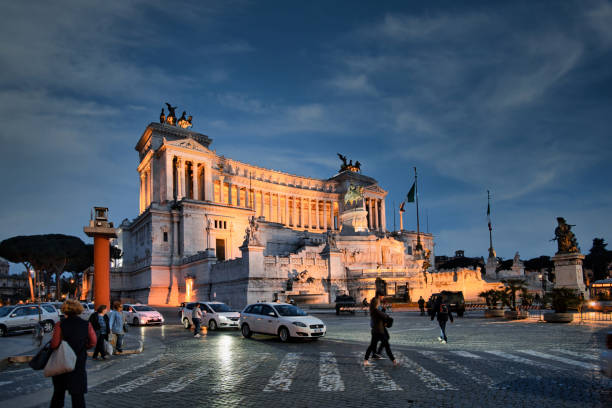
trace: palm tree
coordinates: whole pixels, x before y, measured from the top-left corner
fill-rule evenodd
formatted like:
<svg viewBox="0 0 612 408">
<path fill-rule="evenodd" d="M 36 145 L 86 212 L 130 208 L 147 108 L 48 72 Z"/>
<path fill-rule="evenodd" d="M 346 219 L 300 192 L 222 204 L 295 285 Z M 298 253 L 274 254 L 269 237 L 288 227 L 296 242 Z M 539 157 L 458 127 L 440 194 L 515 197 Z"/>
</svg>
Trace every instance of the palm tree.
<svg viewBox="0 0 612 408">
<path fill-rule="evenodd" d="M 506 285 L 505 291 L 507 298 L 507 303 L 511 308 L 512 311 L 516 311 L 516 293 L 521 292 L 527 288 L 524 280 L 520 279 L 509 279 L 502 281 Z M 511 302 L 511 306 L 510 304 L 509 300 Z"/>
</svg>

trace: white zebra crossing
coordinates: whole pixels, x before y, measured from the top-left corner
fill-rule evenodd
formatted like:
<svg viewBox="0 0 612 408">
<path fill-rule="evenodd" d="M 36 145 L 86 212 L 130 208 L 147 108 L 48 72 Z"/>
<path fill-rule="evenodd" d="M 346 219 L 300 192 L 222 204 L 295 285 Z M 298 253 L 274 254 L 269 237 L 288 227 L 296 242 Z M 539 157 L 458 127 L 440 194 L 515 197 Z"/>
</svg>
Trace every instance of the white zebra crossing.
<svg viewBox="0 0 612 408">
<path fill-rule="evenodd" d="M 596 356 L 591 354 L 577 352 L 563 349 L 553 349 L 553 351 L 562 353 L 563 354 L 571 355 L 571 356 L 585 359 L 595 361 L 599 361 L 599 357 Z"/>
<path fill-rule="evenodd" d="M 491 389 L 499 389 L 494 380 L 485 374 L 476 374 L 469 368 L 454 361 L 441 356 L 438 352 L 432 351 L 420 351 L 421 354 L 450 369 L 461 374 L 476 383 L 484 385 Z"/>
<path fill-rule="evenodd" d="M 596 364 L 589 363 L 578 361 L 564 357 L 553 355 L 532 350 L 521 350 L 521 352 L 529 355 L 541 358 L 561 362 L 570 365 L 572 365 L 584 368 L 588 370 L 598 370 L 599 368 Z"/>
<path fill-rule="evenodd" d="M 410 359 L 401 353 L 396 353 L 400 365 L 410 368 L 412 373 L 416 375 L 425 385 L 428 388 L 435 390 L 458 390 L 454 386 L 438 376 Z"/>
<path fill-rule="evenodd" d="M 344 383 L 340 375 L 336 360 L 332 352 L 321 352 L 319 360 L 320 365 L 319 368 L 319 389 L 322 391 L 344 391 L 345 389 Z"/>
<path fill-rule="evenodd" d="M 491 354 L 507 359 L 516 363 L 524 364 L 541 368 L 548 370 L 558 370 L 559 368 L 546 363 L 541 362 L 532 360 L 512 354 L 497 350 L 488 350 L 484 352 Z"/>
<path fill-rule="evenodd" d="M 264 392 L 285 391 L 289 391 L 297 369 L 297 365 L 301 355 L 300 353 L 287 353 L 281 362 L 278 368 L 270 379 L 268 383 L 264 388 Z"/>
<path fill-rule="evenodd" d="M 402 388 L 381 368 L 376 367 L 376 365 L 364 366 L 363 363 L 363 353 L 354 353 L 358 356 L 359 360 L 358 360 L 364 374 L 368 380 L 376 390 L 383 391 L 402 391 Z"/>
<path fill-rule="evenodd" d="M 555 363 L 561 363 L 589 370 L 598 370 L 597 364 L 557 355 L 564 354 L 576 357 L 586 357 L 578 353 L 556 348 L 548 353 L 532 350 L 520 350 L 511 353 L 498 350 L 471 352 L 463 350 L 451 350 L 444 352 L 429 350 L 417 350 L 410 353 L 418 353 L 444 368 L 445 372 L 450 370 L 468 379 L 459 383 L 478 384 L 492 390 L 505 388 L 483 371 L 482 364 L 499 365 L 499 361 L 489 360 L 485 354 L 493 355 L 520 365 L 503 369 L 509 376 L 523 378 L 540 378 L 536 372 L 523 370 L 520 366 L 527 366 L 550 370 L 570 370 Z M 222 367 L 209 366 L 187 369 L 175 361 L 102 392 L 106 394 L 129 392 L 159 379 L 170 377 L 173 381 L 162 385 L 152 393 L 178 393 L 202 378 L 214 376 L 217 380 L 210 390 L 214 393 L 232 391 L 236 389 L 260 368 L 270 357 L 271 353 L 264 353 L 243 362 L 231 365 L 218 372 Z M 399 351 L 397 357 L 401 367 L 392 367 L 389 361 L 363 366 L 361 353 L 356 353 L 361 371 L 373 389 L 380 391 L 402 391 L 402 387 L 393 377 L 402 370 L 407 370 L 429 389 L 455 391 L 464 387 L 453 384 L 435 373 L 439 371 L 434 367 L 431 371 Z M 287 353 L 269 378 L 263 392 L 290 391 L 299 366 L 304 359 L 311 360 L 314 356 L 305 356 L 301 353 Z M 342 392 L 347 389 L 336 356 L 333 352 L 319 352 L 318 357 L 319 368 L 318 390 L 325 392 Z M 148 366 L 160 360 L 159 356 L 119 371 L 114 379 Z M 482 362 L 480 368 L 474 369 L 452 359 L 453 355 Z M 170 371 L 180 369 L 180 379 Z M 536 359 L 524 357 L 516 353 L 530 355 Z M 347 375 L 353 376 L 355 372 L 351 370 Z M 9 385 L 5 381 L 1 385 Z"/>
<path fill-rule="evenodd" d="M 103 392 L 104 394 L 123 393 L 129 392 L 137 388 L 147 384 L 155 380 L 156 378 L 161 377 L 166 374 L 166 372 L 175 368 L 180 365 L 177 363 L 171 363 L 156 370 L 145 376 L 141 376 L 124 384 L 117 386 Z"/>
<path fill-rule="evenodd" d="M 453 353 L 462 357 L 464 357 L 474 359 L 481 359 L 481 357 L 477 355 L 466 351 L 460 350 L 455 350 L 450 352 Z"/>
<path fill-rule="evenodd" d="M 211 372 L 210 368 L 198 368 L 197 370 L 182 377 L 172 382 L 166 386 L 154 392 L 157 393 L 173 393 L 178 392 L 182 390 L 192 383 L 198 380 L 207 375 Z"/>
</svg>

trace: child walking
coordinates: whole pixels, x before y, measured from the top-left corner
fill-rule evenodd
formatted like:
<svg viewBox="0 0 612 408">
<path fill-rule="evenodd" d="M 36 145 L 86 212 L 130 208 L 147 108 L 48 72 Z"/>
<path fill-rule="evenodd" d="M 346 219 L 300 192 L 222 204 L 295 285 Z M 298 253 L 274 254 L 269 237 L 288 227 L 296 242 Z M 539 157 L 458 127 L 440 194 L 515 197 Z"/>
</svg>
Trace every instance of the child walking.
<svg viewBox="0 0 612 408">
<path fill-rule="evenodd" d="M 441 335 L 437 338 L 441 343 L 446 344 L 448 340 L 446 334 L 446 324 L 450 317 L 451 324 L 453 321 L 453 317 L 447 305 L 443 300 L 439 298 L 434 307 L 431 318 L 432 322 L 436 315 L 440 327 Z"/>
</svg>

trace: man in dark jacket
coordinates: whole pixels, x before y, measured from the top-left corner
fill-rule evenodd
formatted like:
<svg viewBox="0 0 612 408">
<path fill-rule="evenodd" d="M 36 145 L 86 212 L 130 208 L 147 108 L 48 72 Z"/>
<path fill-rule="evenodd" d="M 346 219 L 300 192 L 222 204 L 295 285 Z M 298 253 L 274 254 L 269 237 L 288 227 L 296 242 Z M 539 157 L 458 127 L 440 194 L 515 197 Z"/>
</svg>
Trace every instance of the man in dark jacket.
<svg viewBox="0 0 612 408">
<path fill-rule="evenodd" d="M 424 312 L 425 306 L 425 302 L 421 295 L 418 301 L 418 305 L 420 310 L 420 315 L 423 316 L 425 315 L 425 310 Z"/>
<path fill-rule="evenodd" d="M 453 322 L 453 317 L 447 305 L 441 297 L 439 297 L 434 304 L 431 319 L 433 322 L 434 317 L 437 316 L 441 332 L 441 336 L 437 340 L 445 344 L 447 343 L 446 328 L 446 324 L 450 317 L 450 321 Z"/>
<path fill-rule="evenodd" d="M 371 322 L 372 326 L 371 333 L 371 342 L 366 352 L 364 360 L 364 365 L 366 366 L 370 365 L 369 360 L 370 354 L 375 352 L 377 343 L 380 341 L 383 345 L 387 354 L 394 365 L 398 365 L 398 364 L 393 355 L 389 345 L 388 339 L 385 335 L 385 322 L 389 320 L 389 318 L 385 313 L 378 309 L 379 303 L 379 299 L 375 297 L 370 303 Z"/>
<path fill-rule="evenodd" d="M 108 336 L 110 332 L 109 318 L 107 314 L 107 309 L 106 305 L 100 305 L 94 313 L 90 316 L 89 320 L 96 334 L 97 338 L 96 347 L 93 354 L 93 359 L 97 360 L 98 353 L 104 361 L 107 354 L 104 346 L 104 342 L 108 340 Z"/>
</svg>

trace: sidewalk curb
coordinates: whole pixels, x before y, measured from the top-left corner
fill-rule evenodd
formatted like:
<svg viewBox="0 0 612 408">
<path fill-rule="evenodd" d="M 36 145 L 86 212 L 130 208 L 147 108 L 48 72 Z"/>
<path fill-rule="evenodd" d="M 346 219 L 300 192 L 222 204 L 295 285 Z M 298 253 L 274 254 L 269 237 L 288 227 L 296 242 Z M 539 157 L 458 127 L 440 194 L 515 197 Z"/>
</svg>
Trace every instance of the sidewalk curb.
<svg viewBox="0 0 612 408">
<path fill-rule="evenodd" d="M 26 355 L 10 356 L 0 360 L 0 371 L 5 370 L 11 364 L 18 364 L 29 363 L 36 354 L 31 355 Z M 117 355 L 122 355 L 139 354 L 143 352 L 144 348 L 144 343 L 142 340 L 138 340 L 138 347 L 134 349 L 127 349 Z M 93 354 L 92 350 L 87 352 L 88 357 L 91 357 Z"/>
</svg>

